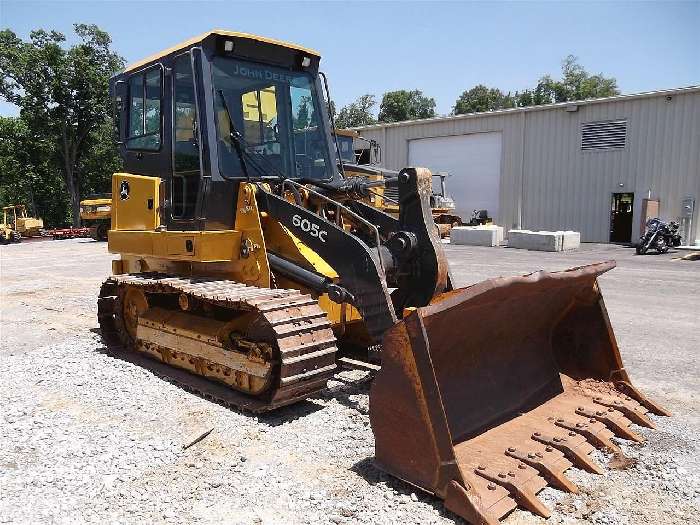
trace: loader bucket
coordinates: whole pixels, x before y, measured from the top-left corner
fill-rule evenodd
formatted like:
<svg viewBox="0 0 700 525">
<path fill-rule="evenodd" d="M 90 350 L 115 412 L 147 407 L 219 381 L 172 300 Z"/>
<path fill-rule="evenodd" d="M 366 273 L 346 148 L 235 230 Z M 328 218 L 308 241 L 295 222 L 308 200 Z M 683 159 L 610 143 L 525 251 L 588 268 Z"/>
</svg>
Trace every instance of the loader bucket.
<svg viewBox="0 0 700 525">
<path fill-rule="evenodd" d="M 518 505 L 545 518 L 551 513 L 536 494 L 547 485 L 575 493 L 578 487 L 563 474 L 571 465 L 597 474 L 603 471 L 589 456 L 594 447 L 620 452 L 612 437 L 641 441 L 630 424 L 654 427 L 646 412 L 669 415 L 633 387 L 623 365 L 596 278 L 616 265 L 613 261 L 552 273 L 540 272 L 520 277 L 496 278 L 440 295 L 430 305 L 411 312 L 385 334 L 382 353 L 382 367 L 370 390 L 370 418 L 375 437 L 375 462 L 380 468 L 445 500 L 445 507 L 473 523 L 496 523 Z"/>
</svg>

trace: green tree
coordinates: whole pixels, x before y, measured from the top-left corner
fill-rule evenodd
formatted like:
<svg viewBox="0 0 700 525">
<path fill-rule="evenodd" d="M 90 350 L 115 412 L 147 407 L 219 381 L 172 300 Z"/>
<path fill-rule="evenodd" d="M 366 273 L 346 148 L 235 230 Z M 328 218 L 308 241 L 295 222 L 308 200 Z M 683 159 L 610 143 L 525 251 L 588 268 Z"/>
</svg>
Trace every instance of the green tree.
<svg viewBox="0 0 700 525">
<path fill-rule="evenodd" d="M 524 107 L 551 103 L 555 95 L 551 84 L 540 81 L 534 89 L 527 89 L 521 92 L 516 92 L 514 99 L 517 107 Z"/>
<path fill-rule="evenodd" d="M 89 195 L 111 192 L 111 175 L 122 170 L 122 161 L 115 147 L 115 136 L 114 125 L 111 119 L 108 120 L 97 126 L 90 135 L 90 148 L 87 155 L 82 159 L 80 170 L 82 174 L 81 187 L 81 194 L 83 198 Z"/>
<path fill-rule="evenodd" d="M 68 201 L 60 171 L 52 165 L 52 144 L 42 136 L 33 134 L 25 122 L 20 117 L 0 117 L 0 204 L 4 206 L 12 204 L 26 204 L 30 212 L 42 218 L 46 226 L 64 225 L 67 219 Z"/>
<path fill-rule="evenodd" d="M 23 41 L 10 30 L 0 31 L 0 96 L 20 107 L 20 116 L 34 137 L 45 137 L 50 145 L 52 167 L 61 173 L 70 205 L 70 213 L 73 225 L 79 225 L 79 205 L 82 183 L 94 177 L 109 177 L 107 170 L 116 164 L 116 152 L 111 134 L 107 131 L 111 125 L 111 116 L 108 86 L 109 77 L 123 67 L 123 59 L 110 50 L 111 39 L 108 34 L 94 25 L 74 24 L 74 30 L 79 39 L 78 44 L 65 48 L 65 35 L 54 31 L 36 30 L 30 33 L 29 41 Z M 106 164 L 97 165 L 93 153 L 103 160 Z M 84 173 L 88 168 L 100 171 L 93 174 Z M 106 136 L 112 149 L 104 149 Z"/>
<path fill-rule="evenodd" d="M 378 118 L 379 122 L 397 122 L 411 120 L 430 118 L 435 116 L 435 99 L 426 96 L 419 90 L 398 90 L 385 93 L 382 99 Z"/>
<path fill-rule="evenodd" d="M 534 88 L 515 93 L 515 95 L 505 94 L 497 88 L 489 88 L 480 84 L 469 90 L 462 93 L 456 102 L 452 114 L 459 114 L 488 111 L 514 107 L 521 107 L 612 96 L 619 94 L 616 79 L 612 77 L 606 77 L 601 74 L 591 75 L 579 64 L 577 57 L 569 55 L 562 62 L 562 78 L 558 80 L 549 75 L 542 76 Z"/>
<path fill-rule="evenodd" d="M 462 114 L 491 111 L 507 108 L 511 108 L 516 106 L 517 93 L 514 98 L 509 92 L 507 95 L 497 88 L 489 88 L 482 84 L 480 84 L 468 90 L 463 92 L 457 100 L 453 109 L 453 115 Z"/>
<path fill-rule="evenodd" d="M 558 80 L 553 78 L 549 75 L 545 75 L 540 78 L 535 89 L 531 91 L 532 97 L 531 104 L 518 104 L 521 105 L 533 105 L 580 100 L 613 96 L 620 94 L 616 79 L 612 77 L 606 77 L 601 73 L 593 75 L 589 74 L 582 65 L 578 63 L 578 58 L 569 54 L 562 62 L 562 77 Z"/>
<path fill-rule="evenodd" d="M 366 94 L 361 96 L 353 102 L 341 108 L 335 120 L 336 126 L 340 129 L 375 124 L 376 120 L 372 114 L 372 110 L 376 104 L 374 95 Z"/>
</svg>

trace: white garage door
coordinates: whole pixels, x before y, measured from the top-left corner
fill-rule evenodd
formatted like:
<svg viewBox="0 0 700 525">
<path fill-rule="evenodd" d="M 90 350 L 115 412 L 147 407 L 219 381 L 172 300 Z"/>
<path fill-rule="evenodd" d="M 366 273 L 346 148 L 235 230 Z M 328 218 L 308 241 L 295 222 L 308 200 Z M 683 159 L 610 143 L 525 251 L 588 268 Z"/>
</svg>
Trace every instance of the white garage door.
<svg viewBox="0 0 700 525">
<path fill-rule="evenodd" d="M 500 132 L 491 132 L 454 136 L 409 140 L 409 165 L 416 167 L 427 167 L 433 172 L 447 172 L 451 176 L 446 180 L 447 192 L 455 201 L 458 214 L 464 219 L 470 219 L 473 209 L 486 209 L 494 220 L 498 215 L 502 136 Z M 439 182 L 436 177 L 434 184 Z"/>
</svg>

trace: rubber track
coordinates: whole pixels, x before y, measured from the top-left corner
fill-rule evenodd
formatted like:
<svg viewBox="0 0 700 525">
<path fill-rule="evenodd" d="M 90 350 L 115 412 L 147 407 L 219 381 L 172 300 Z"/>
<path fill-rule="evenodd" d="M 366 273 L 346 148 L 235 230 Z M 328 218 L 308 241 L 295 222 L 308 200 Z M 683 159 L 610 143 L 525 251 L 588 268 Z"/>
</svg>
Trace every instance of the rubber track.
<svg viewBox="0 0 700 525">
<path fill-rule="evenodd" d="M 98 301 L 98 318 L 102 335 L 112 350 L 129 353 L 130 360 L 148 368 L 158 375 L 194 393 L 229 407 L 255 412 L 264 412 L 302 400 L 326 388 L 327 381 L 337 369 L 335 359 L 336 341 L 325 313 L 311 296 L 301 294 L 298 290 L 259 288 L 233 281 L 210 278 L 187 278 L 155 273 L 113 275 L 102 284 Z M 266 319 L 276 334 L 281 363 L 278 368 L 280 375 L 272 392 L 268 391 L 259 397 L 253 397 L 210 379 L 167 364 L 133 348 L 125 348 L 124 339 L 120 336 L 115 317 L 119 287 L 124 285 L 141 287 L 146 293 L 185 294 L 200 301 L 235 310 L 256 311 Z"/>
</svg>

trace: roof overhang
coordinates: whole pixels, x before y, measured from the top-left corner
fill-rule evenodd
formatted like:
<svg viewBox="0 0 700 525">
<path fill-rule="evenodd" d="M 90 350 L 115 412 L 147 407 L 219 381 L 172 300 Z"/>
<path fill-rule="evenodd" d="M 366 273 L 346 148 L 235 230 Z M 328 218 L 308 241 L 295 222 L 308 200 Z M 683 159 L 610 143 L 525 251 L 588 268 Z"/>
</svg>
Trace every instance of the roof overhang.
<svg viewBox="0 0 700 525">
<path fill-rule="evenodd" d="M 672 97 L 676 95 L 700 93 L 700 85 L 691 86 L 669 89 L 599 98 L 571 101 L 556 103 L 498 110 L 484 112 L 442 116 L 430 118 L 386 123 L 381 123 L 350 128 L 358 132 L 410 125 L 416 125 L 476 118 L 485 118 L 537 111 L 555 110 L 557 109 L 572 112 L 572 106 L 577 108 L 589 105 L 659 97 Z"/>
</svg>

